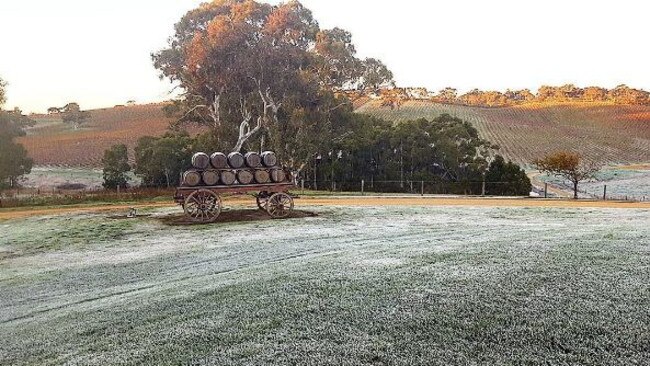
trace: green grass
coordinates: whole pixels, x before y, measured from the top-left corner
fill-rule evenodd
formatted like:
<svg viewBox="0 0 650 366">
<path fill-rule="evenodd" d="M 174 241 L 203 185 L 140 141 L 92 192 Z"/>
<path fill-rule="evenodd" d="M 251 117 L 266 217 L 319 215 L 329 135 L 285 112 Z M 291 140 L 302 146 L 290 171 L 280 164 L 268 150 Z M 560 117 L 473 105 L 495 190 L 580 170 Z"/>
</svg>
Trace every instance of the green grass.
<svg viewBox="0 0 650 366">
<path fill-rule="evenodd" d="M 313 208 L 319 217 L 185 227 L 166 227 L 156 217 L 178 212 L 176 208 L 153 211 L 154 217 L 109 222 L 102 215 L 35 218 L 0 223 L 5 238 L 0 247 L 32 247 L 31 241 L 44 243 L 42 247 L 0 260 L 0 364 L 136 364 L 159 365 L 194 364 L 408 365 L 419 364 L 448 365 L 628 365 L 649 363 L 650 321 L 650 266 L 650 211 L 639 209 L 592 209 L 409 207 Z M 70 245 L 59 245 L 64 234 Z"/>
</svg>

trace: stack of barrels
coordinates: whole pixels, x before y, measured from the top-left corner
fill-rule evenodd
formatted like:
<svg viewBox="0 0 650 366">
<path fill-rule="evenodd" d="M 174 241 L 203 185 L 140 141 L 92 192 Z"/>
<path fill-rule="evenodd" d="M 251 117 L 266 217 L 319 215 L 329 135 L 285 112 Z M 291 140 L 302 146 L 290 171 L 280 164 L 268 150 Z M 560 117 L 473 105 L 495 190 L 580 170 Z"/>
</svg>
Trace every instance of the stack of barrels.
<svg viewBox="0 0 650 366">
<path fill-rule="evenodd" d="M 238 185 L 279 183 L 286 182 L 288 177 L 284 170 L 278 164 L 276 155 L 271 151 L 266 151 L 261 154 L 250 152 L 244 154 L 233 152 L 227 155 L 218 151 L 211 155 L 201 152 L 195 153 L 192 158 L 193 169 L 184 172 L 182 178 L 182 185 L 191 187 L 204 185 L 209 186 L 223 185 L 227 186 Z"/>
</svg>

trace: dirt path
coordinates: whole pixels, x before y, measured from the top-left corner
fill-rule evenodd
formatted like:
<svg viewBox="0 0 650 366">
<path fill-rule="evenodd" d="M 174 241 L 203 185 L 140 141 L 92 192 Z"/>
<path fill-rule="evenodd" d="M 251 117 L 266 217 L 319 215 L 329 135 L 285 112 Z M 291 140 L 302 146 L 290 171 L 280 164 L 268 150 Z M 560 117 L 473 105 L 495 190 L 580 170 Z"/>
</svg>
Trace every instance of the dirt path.
<svg viewBox="0 0 650 366">
<path fill-rule="evenodd" d="M 469 206 L 492 207 L 567 207 L 571 208 L 580 207 L 605 208 L 650 208 L 650 202 L 601 201 L 583 200 L 513 198 L 475 197 L 469 197 L 411 196 L 358 196 L 354 197 L 344 196 L 331 196 L 327 197 L 301 197 L 297 202 L 297 206 L 304 205 L 327 206 L 384 206 L 388 205 L 417 206 Z M 24 208 L 5 210 L 0 210 L 0 221 L 4 220 L 27 217 L 73 213 L 94 212 L 125 211 L 131 208 L 171 207 L 176 205 L 172 202 L 144 202 L 146 203 L 111 205 L 103 205 L 76 207 L 60 207 Z M 234 197 L 224 199 L 224 204 L 245 205 L 254 205 L 254 201 L 250 198 L 240 197 Z"/>
<path fill-rule="evenodd" d="M 547 187 L 548 188 L 548 192 L 558 197 L 567 198 L 572 198 L 572 192 L 565 190 L 559 188 L 549 183 Z M 545 184 L 539 177 L 542 175 L 538 172 L 530 172 L 527 174 L 533 185 L 539 189 L 543 189 Z"/>
<path fill-rule="evenodd" d="M 159 207 L 164 207 L 171 206 L 173 203 L 163 202 L 148 202 L 148 203 L 109 205 L 97 205 L 69 207 L 44 207 L 22 208 L 0 210 L 0 221 L 3 220 L 34 216 L 38 216 L 62 214 L 69 213 L 98 212 L 105 211 L 125 211 L 132 207 L 134 208 Z"/>
<path fill-rule="evenodd" d="M 383 197 L 370 196 L 366 197 L 345 197 L 309 198 L 301 199 L 300 203 L 315 205 L 371 206 L 390 205 L 425 206 L 470 206 L 493 207 L 567 207 L 620 208 L 650 208 L 650 202 L 601 201 L 583 200 L 578 200 L 527 198 L 459 197 L 434 197 L 430 196 L 420 197 L 401 197 L 389 196 Z"/>
</svg>

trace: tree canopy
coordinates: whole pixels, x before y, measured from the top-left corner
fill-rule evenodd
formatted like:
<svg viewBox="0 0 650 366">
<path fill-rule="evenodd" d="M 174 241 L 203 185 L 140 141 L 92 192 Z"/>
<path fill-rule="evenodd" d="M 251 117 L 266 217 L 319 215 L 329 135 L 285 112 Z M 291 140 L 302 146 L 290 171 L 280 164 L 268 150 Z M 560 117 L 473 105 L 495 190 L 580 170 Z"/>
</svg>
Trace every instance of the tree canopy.
<svg viewBox="0 0 650 366">
<path fill-rule="evenodd" d="M 563 178 L 569 181 L 573 184 L 574 198 L 578 199 L 578 185 L 581 181 L 593 179 L 595 173 L 600 169 L 597 166 L 584 161 L 580 154 L 568 151 L 556 151 L 532 162 L 540 171 Z"/>
<path fill-rule="evenodd" d="M 2 107 L 6 101 L 6 96 L 5 91 L 6 83 L 1 77 L 0 79 L 0 107 Z"/>
<path fill-rule="evenodd" d="M 128 162 L 127 146 L 123 144 L 113 146 L 104 152 L 104 156 L 102 160 L 103 168 L 103 187 L 113 189 L 120 187 L 124 189 L 127 185 L 129 178 L 126 174 L 131 168 Z"/>
<path fill-rule="evenodd" d="M 58 109 L 64 123 L 71 123 L 75 129 L 77 129 L 90 118 L 90 113 L 87 111 L 82 111 L 78 103 L 73 102 L 67 104 L 62 108 Z"/>
<path fill-rule="evenodd" d="M 350 100 L 333 92 L 342 88 L 364 84 L 364 76 L 369 83 L 378 84 L 392 81 L 392 75 L 379 60 L 358 60 L 350 33 L 342 29 L 321 29 L 309 10 L 297 1 L 271 5 L 250 0 L 215 0 L 188 12 L 175 26 L 175 32 L 167 47 L 152 55 L 155 65 L 165 77 L 178 85 L 184 93 L 171 110 L 178 116 L 180 123 L 193 122 L 210 126 L 217 149 L 243 150 L 274 149 L 284 163 L 299 169 L 334 136 L 333 124 L 337 113 L 351 113 Z"/>
<path fill-rule="evenodd" d="M 496 155 L 490 164 L 485 176 L 486 184 L 486 193 L 489 195 L 502 195 L 517 196 L 528 195 L 532 188 L 531 182 L 523 169 L 516 164 L 510 161 L 506 162 L 504 158 L 500 155 Z"/>
<path fill-rule="evenodd" d="M 25 134 L 23 130 L 24 126 L 31 124 L 31 120 L 22 114 L 19 109 L 9 112 L 1 111 L 5 100 L 5 85 L 0 78 L 0 188 L 8 186 L 13 187 L 17 185 L 19 177 L 30 172 L 32 167 L 33 161 L 28 156 L 27 152 L 23 146 L 15 142 L 14 138 Z"/>
<path fill-rule="evenodd" d="M 186 133 L 167 133 L 160 137 L 152 137 L 148 136 L 140 138 L 135 149 L 135 173 L 142 178 L 142 185 L 147 186 L 164 186 L 168 187 L 175 186 L 180 184 L 180 174 L 191 166 L 191 158 L 195 140 Z"/>
</svg>

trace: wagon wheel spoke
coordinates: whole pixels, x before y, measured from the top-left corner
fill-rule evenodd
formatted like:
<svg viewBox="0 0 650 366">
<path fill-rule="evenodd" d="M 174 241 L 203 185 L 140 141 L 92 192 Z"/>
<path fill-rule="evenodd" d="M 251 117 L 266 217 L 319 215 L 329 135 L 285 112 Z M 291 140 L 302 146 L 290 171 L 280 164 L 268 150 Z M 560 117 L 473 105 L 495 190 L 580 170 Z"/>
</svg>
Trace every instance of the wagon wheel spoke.
<svg viewBox="0 0 650 366">
<path fill-rule="evenodd" d="M 220 197 L 215 193 L 209 190 L 202 189 L 193 192 L 188 196 L 185 202 L 185 212 L 188 217 L 194 221 L 199 222 L 210 222 L 215 220 L 219 216 L 221 209 Z"/>
<path fill-rule="evenodd" d="M 267 203 L 267 211 L 272 217 L 277 218 L 287 217 L 293 208 L 293 198 L 285 193 L 281 192 L 272 195 L 269 199 Z"/>
</svg>

